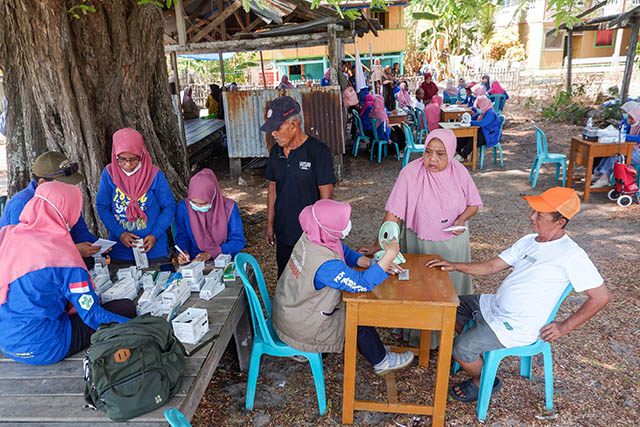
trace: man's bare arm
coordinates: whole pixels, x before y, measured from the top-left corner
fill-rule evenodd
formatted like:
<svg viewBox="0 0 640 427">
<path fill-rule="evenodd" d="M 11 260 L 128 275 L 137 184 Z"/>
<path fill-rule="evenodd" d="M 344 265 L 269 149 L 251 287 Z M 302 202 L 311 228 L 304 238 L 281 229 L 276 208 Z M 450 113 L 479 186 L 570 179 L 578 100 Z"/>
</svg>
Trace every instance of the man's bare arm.
<svg viewBox="0 0 640 427">
<path fill-rule="evenodd" d="M 496 273 L 505 270 L 511 266 L 505 262 L 499 257 L 494 257 L 494 258 L 481 262 L 452 262 L 442 259 L 435 259 L 428 262 L 426 267 L 438 267 L 446 271 L 458 271 L 472 275 L 487 275 Z"/>
<path fill-rule="evenodd" d="M 320 199 L 332 199 L 333 197 L 333 189 L 334 185 L 332 184 L 328 184 L 319 186 L 318 187 L 320 195 Z"/>
</svg>

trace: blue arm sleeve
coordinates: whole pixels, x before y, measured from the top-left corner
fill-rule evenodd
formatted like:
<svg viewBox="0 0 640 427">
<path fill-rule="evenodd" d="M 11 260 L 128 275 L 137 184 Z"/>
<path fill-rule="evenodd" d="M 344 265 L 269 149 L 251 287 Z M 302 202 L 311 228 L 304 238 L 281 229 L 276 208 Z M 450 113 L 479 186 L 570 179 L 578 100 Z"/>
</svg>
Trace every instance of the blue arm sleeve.
<svg viewBox="0 0 640 427">
<path fill-rule="evenodd" d="M 227 241 L 221 245 L 221 252 L 225 254 L 229 254 L 233 257 L 244 249 L 246 242 L 243 230 L 242 220 L 237 206 L 235 202 L 227 226 Z"/>
<path fill-rule="evenodd" d="M 633 135 L 627 134 L 626 137 L 626 142 L 631 142 L 640 143 L 640 135 Z"/>
<path fill-rule="evenodd" d="M 82 215 L 80 215 L 78 222 L 71 228 L 70 233 L 74 243 L 79 243 L 88 242 L 93 243 L 98 239 L 93 235 L 89 231 L 85 221 Z"/>
<path fill-rule="evenodd" d="M 175 244 L 179 246 L 184 251 L 188 253 L 190 257 L 197 255 L 190 250 L 191 244 L 188 223 L 189 219 L 185 202 L 181 200 L 178 204 L 174 222 L 175 226 Z"/>
<path fill-rule="evenodd" d="M 377 263 L 362 272 L 357 271 L 347 266 L 344 262 L 337 260 L 331 260 L 322 264 L 315 274 L 314 281 L 314 287 L 318 290 L 328 286 L 332 288 L 356 293 L 361 292 L 367 292 L 371 290 L 376 286 L 384 281 L 388 276 Z"/>
<path fill-rule="evenodd" d="M 176 205 L 175 200 L 167 180 L 163 173 L 159 171 L 156 177 L 156 187 L 155 192 L 161 211 L 159 215 L 156 219 L 151 232 L 156 238 L 164 234 L 171 225 L 176 213 Z"/>
<path fill-rule="evenodd" d="M 96 206 L 100 218 L 106 228 L 110 233 L 119 237 L 125 230 L 123 228 L 115 218 L 112 209 L 112 195 L 115 188 L 105 167 L 102 174 L 101 179 L 96 197 Z"/>
<path fill-rule="evenodd" d="M 352 267 L 357 267 L 358 265 L 357 263 L 360 257 L 363 255 L 353 250 L 343 243 L 342 242 L 342 246 L 347 266 Z"/>
<path fill-rule="evenodd" d="M 474 120 L 471 121 L 471 125 L 474 126 L 486 127 L 495 121 L 495 115 L 493 114 L 489 114 L 485 113 L 483 118 L 480 121 Z"/>
<path fill-rule="evenodd" d="M 0 223 L 0 227 L 3 227 L 7 225 L 15 225 L 19 223 L 19 217 L 26 204 L 26 200 L 18 199 L 15 198 L 8 201 L 5 207 L 2 217 L 3 221 Z"/>
<path fill-rule="evenodd" d="M 125 317 L 110 312 L 101 307 L 98 303 L 98 298 L 94 291 L 93 285 L 87 271 L 81 268 L 70 268 L 66 269 L 60 269 L 59 274 L 63 275 L 60 282 L 64 284 L 62 291 L 66 299 L 72 303 L 85 324 L 93 329 L 97 329 L 101 324 L 112 322 L 123 323 L 129 320 Z M 74 287 L 74 292 L 71 291 L 71 285 L 80 283 L 82 287 Z M 80 292 L 85 289 L 87 292 Z"/>
</svg>

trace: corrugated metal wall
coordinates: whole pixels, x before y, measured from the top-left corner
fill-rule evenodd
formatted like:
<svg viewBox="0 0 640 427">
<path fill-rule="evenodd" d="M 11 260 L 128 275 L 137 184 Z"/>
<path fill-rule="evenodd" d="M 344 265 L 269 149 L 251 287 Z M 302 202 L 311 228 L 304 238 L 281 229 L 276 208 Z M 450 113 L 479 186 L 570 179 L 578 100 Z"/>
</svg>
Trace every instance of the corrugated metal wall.
<svg viewBox="0 0 640 427">
<path fill-rule="evenodd" d="M 341 93 L 337 87 L 306 87 L 282 90 L 259 90 L 223 92 L 228 150 L 230 158 L 267 157 L 268 151 L 273 143 L 272 135 L 267 135 L 259 129 L 266 119 L 267 104 L 279 96 L 288 95 L 295 99 L 302 107 L 303 127 L 306 133 L 319 139 L 328 145 L 333 154 L 344 154 L 345 150 L 343 113 Z"/>
</svg>

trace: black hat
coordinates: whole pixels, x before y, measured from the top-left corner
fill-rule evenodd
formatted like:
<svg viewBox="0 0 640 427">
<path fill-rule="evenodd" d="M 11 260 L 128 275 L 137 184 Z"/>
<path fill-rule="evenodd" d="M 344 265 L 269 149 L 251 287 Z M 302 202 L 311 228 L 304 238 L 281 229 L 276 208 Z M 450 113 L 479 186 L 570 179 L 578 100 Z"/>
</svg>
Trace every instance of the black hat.
<svg viewBox="0 0 640 427">
<path fill-rule="evenodd" d="M 267 118 L 266 122 L 261 126 L 260 130 L 266 132 L 272 132 L 280 128 L 281 125 L 288 119 L 298 114 L 301 110 L 300 106 L 292 97 L 286 96 L 282 96 L 277 98 L 268 104 L 267 115 L 266 113 Z"/>
</svg>

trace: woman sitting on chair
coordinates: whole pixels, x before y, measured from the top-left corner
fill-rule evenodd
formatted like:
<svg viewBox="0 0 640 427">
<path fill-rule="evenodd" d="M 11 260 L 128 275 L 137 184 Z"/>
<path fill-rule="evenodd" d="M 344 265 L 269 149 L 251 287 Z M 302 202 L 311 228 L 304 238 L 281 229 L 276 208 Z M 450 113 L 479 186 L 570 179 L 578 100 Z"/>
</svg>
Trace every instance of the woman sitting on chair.
<svg viewBox="0 0 640 427">
<path fill-rule="evenodd" d="M 298 217 L 303 233 L 294 248 L 288 264 L 279 280 L 274 294 L 272 314 L 274 331 L 282 341 L 297 350 L 314 353 L 342 353 L 345 340 L 345 313 L 341 295 L 343 291 L 354 292 L 368 292 L 387 278 L 390 271 L 403 271 L 392 263 L 399 251 L 396 239 L 384 244 L 385 254 L 377 263 L 345 246 L 341 240 L 347 237 L 351 228 L 351 208 L 349 204 L 326 199 L 305 207 Z M 357 343 L 359 351 L 373 367 L 376 374 L 382 375 L 410 364 L 414 356 L 412 352 L 396 353 L 386 351 L 374 327 L 360 326 L 357 333 Z M 353 267 L 367 268 L 363 271 L 356 271 Z"/>
<path fill-rule="evenodd" d="M 383 96 L 377 94 L 374 98 L 373 108 L 370 114 L 370 118 L 376 119 L 380 121 L 377 125 L 378 138 L 381 140 L 389 140 L 391 131 L 389 125 L 389 118 L 388 113 L 385 107 L 385 102 Z M 373 128 L 371 131 L 373 132 Z"/>
<path fill-rule="evenodd" d="M 477 135 L 477 148 L 485 145 L 491 147 L 497 144 L 500 138 L 500 128 L 501 124 L 500 119 L 493 109 L 493 103 L 484 95 L 478 97 L 474 105 L 478 113 L 472 116 L 471 126 L 479 126 L 480 130 Z M 456 155 L 456 160 L 463 162 L 473 150 L 473 138 L 460 138 L 458 141 L 458 150 L 459 154 Z"/>
</svg>

